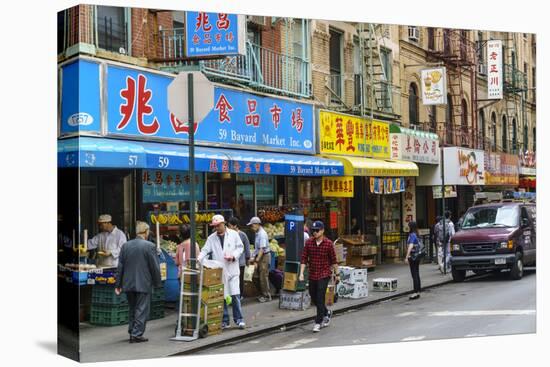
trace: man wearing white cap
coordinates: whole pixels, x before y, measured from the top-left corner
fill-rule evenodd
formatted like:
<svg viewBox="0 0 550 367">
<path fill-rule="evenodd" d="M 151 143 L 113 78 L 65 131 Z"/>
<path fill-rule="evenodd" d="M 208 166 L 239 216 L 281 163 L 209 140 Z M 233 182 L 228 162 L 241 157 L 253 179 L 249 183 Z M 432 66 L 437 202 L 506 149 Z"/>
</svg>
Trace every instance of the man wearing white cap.
<svg viewBox="0 0 550 367">
<path fill-rule="evenodd" d="M 209 236 L 198 257 L 198 261 L 202 263 L 210 255 L 212 255 L 212 259 L 222 264 L 223 268 L 224 294 L 226 298 L 230 295 L 234 322 L 239 328 L 244 329 L 245 324 L 240 301 L 240 289 L 239 278 L 240 272 L 239 259 L 244 249 L 243 243 L 237 231 L 230 229 L 226 227 L 225 220 L 222 215 L 215 215 L 212 219 L 211 225 L 216 231 Z M 224 299 L 224 311 L 223 315 L 222 328 L 228 328 L 230 324 L 227 302 Z"/>
<path fill-rule="evenodd" d="M 98 222 L 100 233 L 89 240 L 87 245 L 89 250 L 98 249 L 98 265 L 104 267 L 117 267 L 119 255 L 123 244 L 127 242 L 127 239 L 125 233 L 112 224 L 112 217 L 108 214 L 99 215 Z"/>
<path fill-rule="evenodd" d="M 259 288 L 260 294 L 258 301 L 262 303 L 267 301 L 271 301 L 271 296 L 269 284 L 269 273 L 271 261 L 271 252 L 269 244 L 269 239 L 267 233 L 261 225 L 261 221 L 259 217 L 252 217 L 248 224 L 255 233 L 255 242 L 254 240 L 255 250 L 250 261 L 251 264 L 257 264 L 257 276 L 258 274 L 257 288 Z"/>
</svg>

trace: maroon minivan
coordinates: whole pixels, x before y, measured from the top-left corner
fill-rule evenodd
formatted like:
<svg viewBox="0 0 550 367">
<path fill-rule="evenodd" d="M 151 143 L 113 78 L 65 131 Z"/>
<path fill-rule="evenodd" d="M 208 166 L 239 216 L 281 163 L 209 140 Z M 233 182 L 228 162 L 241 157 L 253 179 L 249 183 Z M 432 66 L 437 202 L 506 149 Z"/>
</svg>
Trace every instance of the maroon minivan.
<svg viewBox="0 0 550 367">
<path fill-rule="evenodd" d="M 510 279 L 518 280 L 522 278 L 524 265 L 536 265 L 536 208 L 535 204 L 519 202 L 506 202 L 502 202 L 480 205 L 469 208 L 458 225 L 459 229 L 451 240 L 451 264 L 453 281 L 462 282 L 468 269 L 478 273 L 510 269 Z"/>
</svg>

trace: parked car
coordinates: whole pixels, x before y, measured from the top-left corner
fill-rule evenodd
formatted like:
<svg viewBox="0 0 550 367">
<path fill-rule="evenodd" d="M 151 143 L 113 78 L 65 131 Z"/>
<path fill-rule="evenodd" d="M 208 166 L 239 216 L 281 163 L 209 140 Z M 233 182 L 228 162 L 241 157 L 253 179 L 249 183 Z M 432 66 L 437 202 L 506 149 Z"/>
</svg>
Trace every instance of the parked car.
<svg viewBox="0 0 550 367">
<path fill-rule="evenodd" d="M 522 278 L 524 266 L 536 264 L 536 204 L 519 202 L 505 202 L 500 202 L 474 206 L 468 209 L 460 224 L 460 230 L 451 238 L 451 256 L 452 276 L 454 281 L 459 282 L 464 280 L 466 271 L 471 270 L 477 273 L 489 271 L 498 271 L 509 269 L 511 279 L 517 280 Z"/>
</svg>

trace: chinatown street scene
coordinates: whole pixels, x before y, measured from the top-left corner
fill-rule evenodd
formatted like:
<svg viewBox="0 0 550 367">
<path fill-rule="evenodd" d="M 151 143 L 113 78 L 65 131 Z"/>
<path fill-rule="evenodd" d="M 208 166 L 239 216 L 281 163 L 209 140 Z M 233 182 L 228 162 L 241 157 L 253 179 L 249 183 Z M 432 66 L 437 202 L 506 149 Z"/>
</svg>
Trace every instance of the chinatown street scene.
<svg viewBox="0 0 550 367">
<path fill-rule="evenodd" d="M 58 353 L 81 363 L 179 356 L 297 349 L 536 333 L 536 34 L 219 13 L 88 5 L 80 5 L 58 12 L 58 173 Z"/>
</svg>

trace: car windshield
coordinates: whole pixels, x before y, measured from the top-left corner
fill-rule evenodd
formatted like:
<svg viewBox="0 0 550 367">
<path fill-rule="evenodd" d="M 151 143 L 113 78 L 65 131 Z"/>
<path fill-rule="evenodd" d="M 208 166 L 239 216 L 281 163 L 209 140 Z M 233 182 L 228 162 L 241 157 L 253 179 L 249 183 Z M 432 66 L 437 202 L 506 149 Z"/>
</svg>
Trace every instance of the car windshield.
<svg viewBox="0 0 550 367">
<path fill-rule="evenodd" d="M 499 207 L 492 207 L 472 208 L 466 213 L 462 222 L 461 228 L 464 229 L 494 227 L 515 227 L 518 225 L 519 213 L 518 208 L 514 206 L 501 206 Z"/>
</svg>

